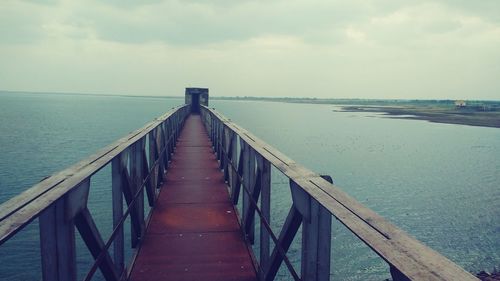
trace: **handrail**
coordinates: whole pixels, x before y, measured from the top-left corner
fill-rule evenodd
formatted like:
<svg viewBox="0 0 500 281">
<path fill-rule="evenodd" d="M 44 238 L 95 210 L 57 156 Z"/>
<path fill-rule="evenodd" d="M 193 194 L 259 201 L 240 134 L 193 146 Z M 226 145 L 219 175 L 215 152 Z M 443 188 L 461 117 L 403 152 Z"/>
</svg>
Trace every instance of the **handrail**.
<svg viewBox="0 0 500 281">
<path fill-rule="evenodd" d="M 129 272 L 124 263 L 124 237 L 123 224 L 129 215 L 131 219 L 132 248 L 137 248 L 144 234 L 148 219 L 144 214 L 144 193 L 146 193 L 149 205 L 153 206 L 156 200 L 161 182 L 185 119 L 189 113 L 189 106 L 183 105 L 174 108 L 135 131 L 109 145 L 87 158 L 45 179 L 19 195 L 0 205 L 0 246 L 35 219 L 39 219 L 43 280 L 76 280 L 76 266 L 74 228 L 77 228 L 95 260 L 86 280 L 90 280 L 96 269 L 100 268 L 106 280 L 121 280 L 128 277 Z M 110 163 L 112 168 L 113 230 L 110 238 L 104 242 L 87 207 L 87 201 L 90 185 L 90 178 Z M 108 249 L 114 244 L 113 259 L 109 256 Z M 123 209 L 123 197 L 127 203 L 125 213 Z"/>
<path fill-rule="evenodd" d="M 260 233 L 260 260 L 257 264 L 260 280 L 273 280 L 284 258 L 287 263 L 285 255 L 298 229 L 302 223 L 302 235 L 301 280 L 329 280 L 330 270 L 330 262 L 331 216 L 335 217 L 363 242 L 389 264 L 393 280 L 478 280 L 477 278 L 445 257 L 415 239 L 348 195 L 339 188 L 315 173 L 300 165 L 213 109 L 203 106 L 201 111 L 204 123 L 210 135 L 214 149 L 231 191 L 233 203 L 237 204 L 240 193 L 240 187 L 243 187 L 241 223 L 242 229 L 252 245 L 255 238 L 255 211 L 260 217 L 261 224 Z M 270 169 L 271 165 L 289 178 L 293 204 L 276 243 L 277 235 L 272 234 L 275 245 L 273 252 L 269 246 L 270 228 Z M 261 207 L 256 204 L 260 197 Z"/>
</svg>

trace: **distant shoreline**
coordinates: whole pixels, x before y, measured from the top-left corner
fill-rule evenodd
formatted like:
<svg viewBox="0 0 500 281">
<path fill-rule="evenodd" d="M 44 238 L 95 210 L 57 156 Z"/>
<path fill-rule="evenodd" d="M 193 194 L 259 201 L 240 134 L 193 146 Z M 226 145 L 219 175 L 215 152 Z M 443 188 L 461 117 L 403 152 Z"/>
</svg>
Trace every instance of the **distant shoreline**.
<svg viewBox="0 0 500 281">
<path fill-rule="evenodd" d="M 500 128 L 500 111 L 496 109 L 487 111 L 481 111 L 474 108 L 464 108 L 428 107 L 402 106 L 398 107 L 390 106 L 344 106 L 340 112 L 377 112 L 392 116 L 390 118 L 418 120 L 424 120 L 437 123 L 458 124 L 474 126 L 489 127 Z"/>
<path fill-rule="evenodd" d="M 352 98 L 328 98 L 284 97 L 257 97 L 247 96 L 239 97 L 241 96 L 228 97 L 210 96 L 211 100 L 247 101 L 262 101 L 275 102 L 294 103 L 317 104 L 346 105 L 424 105 L 436 105 L 441 106 L 450 105 L 454 105 L 456 99 L 381 99 L 373 98 L 375 99 Z M 474 104 L 484 104 L 496 106 L 500 109 L 500 100 L 466 100 Z"/>
<path fill-rule="evenodd" d="M 341 112 L 379 112 L 397 119 L 424 120 L 437 123 L 457 124 L 474 126 L 500 128 L 500 101 L 474 100 L 470 100 L 466 101 L 466 105 L 462 107 L 455 107 L 455 100 L 421 100 L 391 99 L 329 99 L 307 98 L 268 98 L 246 97 L 218 97 L 214 100 L 255 101 L 295 103 L 316 104 L 325 104 L 342 106 Z"/>
<path fill-rule="evenodd" d="M 390 104 L 395 105 L 436 104 L 440 105 L 449 104 L 453 104 L 455 100 L 451 99 L 385 99 L 375 98 L 371 99 L 357 98 L 335 98 L 283 97 L 266 97 L 244 96 L 210 96 L 209 99 L 212 100 L 246 101 L 261 101 L 276 102 L 295 103 L 318 104 L 345 105 L 383 105 Z M 25 94 L 44 94 L 67 95 L 90 96 L 128 97 L 145 98 L 184 98 L 184 94 L 176 95 L 140 95 L 136 94 L 134 95 L 106 93 L 98 94 L 99 93 L 58 92 L 36 91 L 2 90 L 0 88 L 0 94 L 4 93 Z M 466 100 L 472 102 L 479 103 L 494 104 L 500 107 L 500 100 Z"/>
</svg>

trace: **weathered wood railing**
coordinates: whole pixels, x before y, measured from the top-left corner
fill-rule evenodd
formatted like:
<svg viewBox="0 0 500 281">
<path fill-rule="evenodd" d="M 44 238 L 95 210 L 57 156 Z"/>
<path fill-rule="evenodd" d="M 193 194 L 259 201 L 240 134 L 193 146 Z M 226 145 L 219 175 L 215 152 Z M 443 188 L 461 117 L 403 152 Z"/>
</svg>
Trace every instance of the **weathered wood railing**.
<svg viewBox="0 0 500 281">
<path fill-rule="evenodd" d="M 241 193 L 242 200 L 241 227 L 249 242 L 253 244 L 255 240 L 255 212 L 260 216 L 260 256 L 256 266 L 259 271 L 260 280 L 270 281 L 274 279 L 284 261 L 290 273 L 295 280 L 330 280 L 331 234 L 331 216 L 335 217 L 384 260 L 388 263 L 393 280 L 479 280 L 454 263 L 410 236 L 371 210 L 356 201 L 326 179 L 301 166 L 252 134 L 229 120 L 215 110 L 203 107 L 201 113 L 225 177 L 230 188 L 233 204 L 237 204 Z M 279 234 L 274 234 L 270 226 L 271 205 L 271 165 L 289 178 L 293 204 Z M 300 277 L 286 256 L 287 251 L 302 224 L 301 261 Z M 269 246 L 271 238 L 274 243 L 274 247 Z"/>
<path fill-rule="evenodd" d="M 98 268 L 107 281 L 122 280 L 128 278 L 129 268 L 124 263 L 124 221 L 130 216 L 132 248 L 136 248 L 144 234 L 149 217 L 144 215 L 144 190 L 150 207 L 154 205 L 162 179 L 184 121 L 189 112 L 189 106 L 180 106 L 170 111 L 77 164 L 46 179 L 0 206 L 0 245 L 2 244 L 35 219 L 39 218 L 42 271 L 43 280 L 50 281 L 77 280 L 76 265 L 75 226 L 95 260 L 84 280 L 90 280 Z M 109 239 L 104 241 L 87 207 L 91 176 L 111 163 L 113 229 Z M 113 258 L 107 251 L 113 245 Z M 123 197 L 127 204 L 124 211 Z"/>
</svg>

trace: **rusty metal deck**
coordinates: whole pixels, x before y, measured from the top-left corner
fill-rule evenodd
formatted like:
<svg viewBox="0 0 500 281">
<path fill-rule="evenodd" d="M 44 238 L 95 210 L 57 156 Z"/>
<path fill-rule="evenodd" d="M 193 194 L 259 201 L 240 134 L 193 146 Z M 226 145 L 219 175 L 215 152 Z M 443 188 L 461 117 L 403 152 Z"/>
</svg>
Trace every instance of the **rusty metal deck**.
<svg viewBox="0 0 500 281">
<path fill-rule="evenodd" d="M 165 280 L 256 280 L 256 274 L 248 248 L 240 230 L 239 224 L 224 181 L 205 129 L 199 115 L 191 115 L 187 119 L 178 141 L 175 152 L 169 167 L 165 182 L 155 206 L 143 243 L 131 273 L 131 281 Z"/>
</svg>

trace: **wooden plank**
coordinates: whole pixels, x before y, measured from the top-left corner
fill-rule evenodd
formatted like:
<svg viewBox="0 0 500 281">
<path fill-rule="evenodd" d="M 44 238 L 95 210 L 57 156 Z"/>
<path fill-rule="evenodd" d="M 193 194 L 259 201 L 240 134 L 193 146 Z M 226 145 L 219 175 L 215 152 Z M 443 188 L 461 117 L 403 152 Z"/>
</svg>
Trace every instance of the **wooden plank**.
<svg viewBox="0 0 500 281">
<path fill-rule="evenodd" d="M 74 224 L 73 220 L 67 220 L 65 213 L 65 199 L 60 199 L 44 210 L 39 218 L 40 240 L 42 267 L 42 279 L 46 281 L 57 281 L 76 280 L 76 256 L 75 241 Z"/>
<path fill-rule="evenodd" d="M 81 236 L 90 252 L 95 260 L 103 251 L 104 256 L 99 265 L 102 274 L 107 281 L 115 281 L 119 280 L 119 274 L 115 270 L 115 266 L 108 252 L 105 248 L 105 244 L 94 222 L 88 209 L 83 209 L 75 218 L 75 224 Z"/>
</svg>

